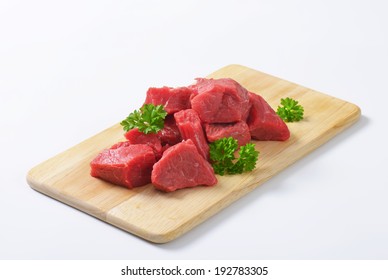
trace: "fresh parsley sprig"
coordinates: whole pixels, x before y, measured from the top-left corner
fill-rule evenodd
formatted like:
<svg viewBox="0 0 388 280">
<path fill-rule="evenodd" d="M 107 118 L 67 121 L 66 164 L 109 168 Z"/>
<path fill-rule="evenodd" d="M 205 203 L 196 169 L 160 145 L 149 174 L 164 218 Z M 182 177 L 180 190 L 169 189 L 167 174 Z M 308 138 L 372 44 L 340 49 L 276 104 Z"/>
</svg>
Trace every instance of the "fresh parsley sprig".
<svg viewBox="0 0 388 280">
<path fill-rule="evenodd" d="M 296 122 L 302 120 L 304 116 L 304 109 L 299 103 L 299 102 L 291 98 L 287 97 L 288 98 L 281 98 L 281 106 L 279 105 L 276 113 L 286 122 Z"/>
<path fill-rule="evenodd" d="M 164 127 L 164 120 L 168 113 L 164 110 L 163 105 L 144 104 L 140 109 L 133 112 L 124 120 L 120 123 L 125 131 L 129 131 L 130 129 L 137 128 L 142 132 L 146 134 L 151 133 L 156 133 Z"/>
<path fill-rule="evenodd" d="M 238 144 L 237 140 L 232 137 L 218 139 L 210 144 L 210 157 L 213 168 L 216 174 L 222 175 L 229 174 L 240 174 L 247 171 L 252 171 L 256 167 L 256 163 L 258 159 L 259 152 L 255 150 L 255 145 L 252 143 L 248 143 L 245 145 L 240 147 L 238 160 L 235 156 L 235 152 L 238 148 Z"/>
</svg>

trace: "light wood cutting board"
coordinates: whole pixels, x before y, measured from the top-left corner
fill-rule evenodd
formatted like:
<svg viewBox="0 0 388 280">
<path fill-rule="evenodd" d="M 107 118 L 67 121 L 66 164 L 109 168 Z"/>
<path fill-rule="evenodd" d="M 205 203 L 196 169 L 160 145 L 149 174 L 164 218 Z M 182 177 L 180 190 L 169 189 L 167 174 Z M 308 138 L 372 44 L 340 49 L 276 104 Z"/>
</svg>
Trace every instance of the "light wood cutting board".
<svg viewBox="0 0 388 280">
<path fill-rule="evenodd" d="M 131 190 L 110 184 L 90 176 L 89 162 L 103 149 L 109 147 L 116 142 L 124 140 L 122 127 L 117 124 L 31 169 L 27 176 L 27 181 L 32 188 L 124 230 L 156 243 L 163 243 L 173 240 L 188 231 L 252 190 L 288 166 L 312 151 L 358 120 L 360 115 L 360 109 L 355 105 L 301 86 L 240 65 L 229 65 L 208 76 L 214 78 L 230 77 L 236 80 L 249 90 L 263 96 L 275 110 L 278 106 L 281 98 L 292 97 L 299 101 L 305 108 L 305 118 L 301 122 L 288 124 L 292 137 L 286 142 L 255 142 L 260 154 L 257 166 L 254 171 L 240 175 L 218 176 L 219 183 L 213 187 L 198 187 L 180 190 L 172 193 L 164 193 L 156 190 L 150 185 Z"/>
</svg>

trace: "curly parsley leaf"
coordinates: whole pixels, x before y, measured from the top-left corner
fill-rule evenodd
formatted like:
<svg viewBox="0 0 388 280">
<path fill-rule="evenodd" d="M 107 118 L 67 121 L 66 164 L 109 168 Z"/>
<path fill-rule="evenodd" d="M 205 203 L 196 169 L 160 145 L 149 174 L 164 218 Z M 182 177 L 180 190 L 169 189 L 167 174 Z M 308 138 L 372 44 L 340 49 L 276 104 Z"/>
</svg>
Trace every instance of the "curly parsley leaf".
<svg viewBox="0 0 388 280">
<path fill-rule="evenodd" d="M 281 102 L 281 106 L 279 105 L 276 113 L 286 122 L 296 122 L 302 120 L 304 116 L 304 109 L 299 103 L 299 102 L 291 98 L 287 97 L 286 99 L 282 98 L 280 104 Z"/>
<path fill-rule="evenodd" d="M 130 129 L 137 128 L 142 132 L 146 134 L 151 133 L 156 133 L 164 127 L 164 120 L 167 115 L 167 113 L 164 109 L 162 105 L 145 104 L 139 109 L 141 110 L 136 110 L 130 114 L 127 118 L 120 123 L 125 131 L 129 131 Z"/>
<path fill-rule="evenodd" d="M 251 171 L 255 168 L 258 158 L 259 152 L 255 150 L 255 146 L 253 143 L 249 143 L 244 146 L 240 147 L 238 160 L 235 156 L 235 152 L 238 148 L 238 144 L 237 140 L 232 137 L 226 138 L 221 138 L 210 144 L 210 157 L 212 164 L 214 170 L 216 174 L 222 175 L 229 174 L 240 174 L 247 171 Z"/>
<path fill-rule="evenodd" d="M 229 174 L 239 174 L 244 172 L 251 171 L 256 167 L 256 161 L 257 163 L 259 153 L 255 150 L 255 145 L 252 143 L 248 143 L 244 146 L 240 147 L 239 156 L 238 160 L 235 163 L 228 171 Z"/>
</svg>

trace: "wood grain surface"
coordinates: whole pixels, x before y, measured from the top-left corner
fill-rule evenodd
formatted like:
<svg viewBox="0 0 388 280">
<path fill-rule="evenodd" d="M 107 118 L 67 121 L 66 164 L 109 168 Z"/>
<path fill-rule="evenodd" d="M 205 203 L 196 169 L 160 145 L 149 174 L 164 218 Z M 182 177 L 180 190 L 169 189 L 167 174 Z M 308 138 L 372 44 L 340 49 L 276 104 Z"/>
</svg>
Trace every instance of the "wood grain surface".
<svg viewBox="0 0 388 280">
<path fill-rule="evenodd" d="M 151 184 L 131 190 L 102 181 L 89 175 L 90 170 L 89 163 L 102 149 L 109 147 L 116 142 L 124 140 L 122 127 L 117 124 L 42 163 L 31 169 L 27 176 L 27 181 L 32 188 L 51 197 L 131 233 L 156 243 L 166 243 L 178 237 L 229 205 L 296 161 L 312 151 L 358 120 L 360 115 L 360 109 L 356 105 L 293 83 L 272 76 L 240 65 L 229 65 L 207 76 L 214 78 L 230 77 L 236 80 L 249 90 L 263 96 L 275 110 L 279 104 L 280 98 L 289 97 L 297 99 L 305 108 L 305 118 L 301 122 L 288 124 L 291 134 L 290 140 L 283 142 L 255 141 L 257 149 L 260 153 L 258 164 L 254 171 L 239 175 L 218 176 L 219 183 L 212 187 L 198 187 L 180 190 L 172 193 L 165 193 L 155 190 Z"/>
</svg>

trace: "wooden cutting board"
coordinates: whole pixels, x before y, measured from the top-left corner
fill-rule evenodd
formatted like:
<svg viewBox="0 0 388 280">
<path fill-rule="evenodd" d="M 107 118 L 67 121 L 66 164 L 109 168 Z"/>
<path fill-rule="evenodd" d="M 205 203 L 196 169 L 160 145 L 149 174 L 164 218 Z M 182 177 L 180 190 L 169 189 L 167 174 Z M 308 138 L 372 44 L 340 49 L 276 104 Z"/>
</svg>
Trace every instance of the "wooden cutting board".
<svg viewBox="0 0 388 280">
<path fill-rule="evenodd" d="M 292 137 L 286 142 L 255 142 L 260 154 L 257 166 L 254 171 L 240 175 L 218 176 L 219 183 L 213 187 L 198 187 L 180 190 L 172 193 L 165 193 L 155 190 L 151 184 L 131 190 L 104 182 L 90 176 L 89 162 L 103 149 L 109 147 L 116 142 L 124 140 L 122 127 L 118 124 L 111 127 L 31 169 L 27 176 L 27 181 L 32 188 L 124 230 L 156 243 L 163 243 L 173 240 L 188 231 L 252 190 L 288 166 L 312 151 L 358 120 L 360 115 L 360 109 L 355 105 L 304 87 L 240 65 L 229 65 L 208 76 L 214 78 L 230 77 L 236 80 L 250 91 L 261 94 L 275 110 L 278 106 L 281 98 L 292 97 L 299 101 L 305 108 L 305 118 L 301 122 L 288 124 Z"/>
</svg>

